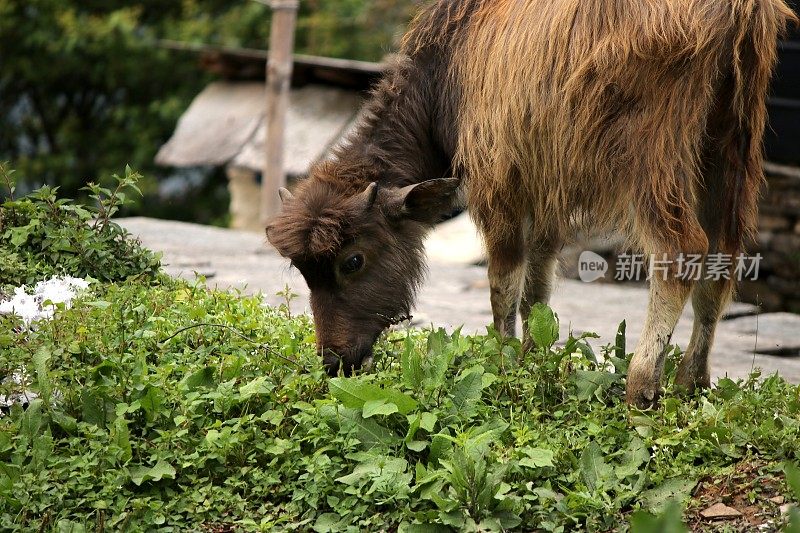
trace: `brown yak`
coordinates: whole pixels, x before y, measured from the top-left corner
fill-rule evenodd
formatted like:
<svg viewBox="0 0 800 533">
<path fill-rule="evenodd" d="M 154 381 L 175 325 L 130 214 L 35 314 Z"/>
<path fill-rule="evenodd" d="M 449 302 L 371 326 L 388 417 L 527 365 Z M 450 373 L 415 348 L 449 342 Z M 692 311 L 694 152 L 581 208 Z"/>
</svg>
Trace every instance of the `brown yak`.
<svg viewBox="0 0 800 533">
<path fill-rule="evenodd" d="M 432 225 L 455 205 L 466 205 L 486 242 L 494 326 L 505 335 L 514 336 L 517 310 L 526 317 L 533 303 L 549 301 L 558 251 L 575 226 L 621 229 L 642 252 L 676 259 L 679 254 L 737 253 L 756 223 L 756 201 L 762 181 L 762 137 L 765 126 L 765 96 L 775 61 L 777 38 L 794 15 L 782 0 L 437 0 L 418 14 L 404 38 L 401 52 L 372 93 L 360 125 L 330 161 L 317 164 L 293 194 L 282 189 L 283 210 L 267 227 L 268 240 L 302 273 L 310 289 L 318 347 L 328 371 L 350 373 L 372 357 L 372 345 L 383 330 L 409 312 L 424 272 L 423 238 Z M 659 393 L 665 348 L 690 293 L 695 313 L 693 336 L 678 371 L 677 382 L 688 389 L 710 386 L 708 357 L 716 324 L 733 290 L 730 280 L 691 282 L 672 276 L 651 280 L 648 316 L 627 377 L 627 402 L 640 406 L 652 405 Z"/>
</svg>

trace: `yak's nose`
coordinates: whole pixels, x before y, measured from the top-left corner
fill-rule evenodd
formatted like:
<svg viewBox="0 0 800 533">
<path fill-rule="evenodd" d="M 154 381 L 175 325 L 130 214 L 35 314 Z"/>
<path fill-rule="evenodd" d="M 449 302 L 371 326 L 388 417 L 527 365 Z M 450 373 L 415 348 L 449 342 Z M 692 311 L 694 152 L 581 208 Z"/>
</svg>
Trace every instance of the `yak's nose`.
<svg viewBox="0 0 800 533">
<path fill-rule="evenodd" d="M 326 348 L 320 351 L 323 361 L 323 365 L 327 373 L 331 377 L 336 377 L 341 369 L 344 376 L 349 377 L 357 370 L 364 368 L 368 369 L 372 366 L 373 354 L 371 346 L 365 349 L 349 350 L 338 350 L 331 348 Z"/>
</svg>

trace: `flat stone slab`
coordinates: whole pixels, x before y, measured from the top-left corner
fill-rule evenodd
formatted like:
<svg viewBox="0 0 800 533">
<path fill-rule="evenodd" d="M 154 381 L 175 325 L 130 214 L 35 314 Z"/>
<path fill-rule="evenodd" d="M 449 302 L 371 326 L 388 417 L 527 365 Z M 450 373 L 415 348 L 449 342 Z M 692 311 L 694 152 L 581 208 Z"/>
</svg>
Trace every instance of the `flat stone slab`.
<svg viewBox="0 0 800 533">
<path fill-rule="evenodd" d="M 250 293 L 263 292 L 268 303 L 277 305 L 284 300 L 276 294 L 287 286 L 299 296 L 292 302 L 293 312 L 308 312 L 308 290 L 300 274 L 268 246 L 265 237 L 260 234 L 171 221 L 139 218 L 117 220 L 149 248 L 164 253 L 165 270 L 172 275 L 193 279 L 196 272 L 209 274 L 208 286 L 223 288 L 238 288 Z M 727 313 L 740 318 L 721 321 L 712 354 L 712 374 L 716 377 L 744 378 L 755 368 L 760 368 L 765 375 L 778 372 L 789 381 L 800 382 L 800 356 L 791 355 L 800 345 L 800 316 L 786 313 L 761 314 L 756 316 L 741 316 L 757 311 L 752 305 L 734 303 Z M 559 279 L 550 304 L 561 319 L 562 338 L 569 333 L 594 332 L 601 336 L 590 343 L 596 348 L 613 343 L 619 322 L 626 320 L 628 352 L 633 351 L 644 323 L 647 304 L 647 289 L 640 287 Z M 427 280 L 421 290 L 414 316 L 414 325 L 443 327 L 451 329 L 461 326 L 468 333 L 486 332 L 484 327 L 492 321 L 485 267 L 444 261 L 433 255 Z M 673 342 L 685 349 L 691 332 L 692 308 L 688 305 L 673 337 Z M 465 254 L 464 260 L 472 260 L 475 254 Z"/>
<path fill-rule="evenodd" d="M 701 516 L 708 519 L 723 519 L 736 518 L 742 516 L 742 513 L 737 510 L 722 503 L 717 503 L 700 512 Z"/>
</svg>

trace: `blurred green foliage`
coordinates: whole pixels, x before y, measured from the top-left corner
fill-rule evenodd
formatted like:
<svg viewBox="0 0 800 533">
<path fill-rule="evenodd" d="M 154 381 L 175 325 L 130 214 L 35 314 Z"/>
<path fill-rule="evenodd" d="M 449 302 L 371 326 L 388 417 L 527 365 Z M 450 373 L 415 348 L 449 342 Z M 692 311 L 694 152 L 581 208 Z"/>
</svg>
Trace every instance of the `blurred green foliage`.
<svg viewBox="0 0 800 533">
<path fill-rule="evenodd" d="M 228 1 L 218 0 L 136 0 L 0 0 L 0 48 L 2 55 L 0 74 L 0 160 L 9 160 L 17 171 L 21 189 L 31 189 L 44 185 L 59 186 L 65 195 L 78 196 L 87 179 L 119 173 L 128 163 L 150 178 L 142 183 L 146 198 L 154 193 L 157 177 L 170 174 L 169 169 L 158 169 L 153 161 L 157 149 L 171 134 L 178 118 L 192 99 L 211 78 L 199 68 L 197 55 L 167 50 L 157 44 L 160 39 L 265 49 L 268 39 L 270 8 L 253 0 Z M 376 60 L 392 49 L 416 2 L 411 0 L 301 0 L 296 49 L 301 53 L 369 60 Z M 142 213 L 165 211 L 147 201 L 137 207 Z"/>
</svg>

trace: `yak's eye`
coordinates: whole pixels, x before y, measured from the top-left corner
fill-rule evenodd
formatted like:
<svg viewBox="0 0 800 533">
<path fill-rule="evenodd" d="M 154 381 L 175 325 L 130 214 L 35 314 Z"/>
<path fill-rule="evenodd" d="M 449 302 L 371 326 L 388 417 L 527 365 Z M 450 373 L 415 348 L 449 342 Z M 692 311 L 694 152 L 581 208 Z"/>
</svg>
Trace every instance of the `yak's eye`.
<svg viewBox="0 0 800 533">
<path fill-rule="evenodd" d="M 362 269 L 364 264 L 364 256 L 361 254 L 355 254 L 348 257 L 341 265 L 340 269 L 343 274 L 352 274 Z"/>
</svg>

